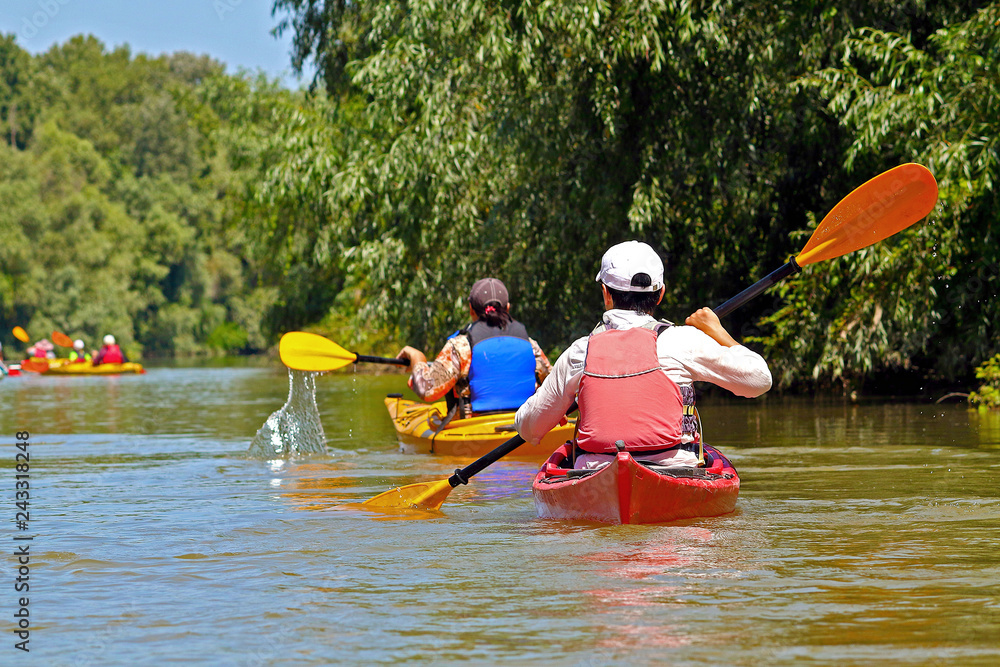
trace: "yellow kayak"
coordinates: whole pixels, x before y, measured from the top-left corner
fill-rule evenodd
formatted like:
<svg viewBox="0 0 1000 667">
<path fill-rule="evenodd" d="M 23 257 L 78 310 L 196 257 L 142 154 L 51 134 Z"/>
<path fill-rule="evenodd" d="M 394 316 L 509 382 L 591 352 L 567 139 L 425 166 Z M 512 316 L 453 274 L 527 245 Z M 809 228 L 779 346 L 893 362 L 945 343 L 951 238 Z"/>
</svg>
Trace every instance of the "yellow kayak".
<svg viewBox="0 0 1000 667">
<path fill-rule="evenodd" d="M 464 419 L 454 419 L 441 429 L 441 424 L 447 409 L 445 401 L 430 404 L 404 399 L 400 395 L 390 394 L 383 400 L 393 421 L 401 453 L 429 453 L 447 456 L 480 458 L 517 434 L 514 425 L 514 411 L 476 416 Z M 560 445 L 573 438 L 576 420 L 570 419 L 567 424 L 558 426 L 548 433 L 537 446 L 525 444 L 513 451 L 511 457 L 545 459 Z"/>
<path fill-rule="evenodd" d="M 141 364 L 133 362 L 128 362 L 119 364 L 115 363 L 102 364 L 95 366 L 89 363 L 69 363 L 64 360 L 51 360 L 48 368 L 44 373 L 48 375 L 103 375 L 126 374 L 132 373 L 137 374 L 146 373 Z"/>
</svg>

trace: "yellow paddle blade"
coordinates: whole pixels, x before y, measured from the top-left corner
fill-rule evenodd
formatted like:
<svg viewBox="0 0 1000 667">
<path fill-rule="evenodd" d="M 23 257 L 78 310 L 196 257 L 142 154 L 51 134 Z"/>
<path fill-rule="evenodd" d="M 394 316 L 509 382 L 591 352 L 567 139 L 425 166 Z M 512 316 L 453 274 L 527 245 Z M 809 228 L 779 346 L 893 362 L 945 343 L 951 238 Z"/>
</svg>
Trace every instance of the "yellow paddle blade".
<svg viewBox="0 0 1000 667">
<path fill-rule="evenodd" d="M 52 341 L 57 345 L 62 347 L 73 348 L 73 340 L 67 335 L 61 332 L 53 331 L 52 334 Z"/>
<path fill-rule="evenodd" d="M 21 341 L 26 343 L 29 342 L 29 337 L 27 333 L 23 328 L 19 326 L 15 326 L 12 331 L 14 337 Z"/>
<path fill-rule="evenodd" d="M 296 370 L 319 372 L 337 370 L 357 361 L 357 355 L 346 350 L 334 342 L 320 335 L 302 332 L 289 332 L 283 335 L 279 343 L 279 355 L 283 364 L 289 368 Z"/>
<path fill-rule="evenodd" d="M 795 261 L 800 266 L 838 257 L 874 244 L 912 225 L 929 214 L 937 201 L 938 191 L 936 181 L 928 169 L 918 164 L 908 163 L 886 171 L 858 187 L 837 204 L 821 222 Z"/>
<path fill-rule="evenodd" d="M 443 480 L 436 482 L 417 483 L 396 488 L 378 495 L 362 503 L 363 505 L 382 508 L 396 508 L 403 509 L 408 508 L 439 509 L 453 488 L 448 480 Z"/>
</svg>

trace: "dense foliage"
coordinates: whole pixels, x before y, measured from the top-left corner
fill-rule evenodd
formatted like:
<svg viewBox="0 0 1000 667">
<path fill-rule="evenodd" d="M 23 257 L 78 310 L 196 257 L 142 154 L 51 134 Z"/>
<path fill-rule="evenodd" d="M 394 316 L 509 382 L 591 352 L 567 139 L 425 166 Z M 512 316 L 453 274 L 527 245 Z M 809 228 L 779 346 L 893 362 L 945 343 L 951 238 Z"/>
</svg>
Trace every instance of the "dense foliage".
<svg viewBox="0 0 1000 667">
<path fill-rule="evenodd" d="M 982 364 L 975 369 L 975 377 L 982 382 L 977 391 L 971 393 L 969 397 L 970 402 L 987 408 L 1000 409 L 1000 353 Z"/>
<path fill-rule="evenodd" d="M 993 3 L 966 21 L 937 30 L 919 48 L 910 36 L 873 29 L 859 29 L 845 41 L 841 67 L 824 69 L 803 82 L 820 90 L 832 113 L 849 129 L 852 139 L 842 158 L 847 166 L 861 160 L 913 160 L 928 165 L 939 181 L 942 198 L 926 225 L 891 242 L 845 258 L 829 269 L 843 277 L 834 284 L 813 273 L 783 292 L 788 305 L 770 318 L 778 333 L 764 340 L 768 353 L 787 365 L 795 362 L 780 352 L 793 348 L 797 355 L 814 361 L 813 377 L 863 376 L 888 368 L 914 371 L 916 381 L 963 376 L 998 349 L 999 338 L 1000 248 L 996 242 L 1000 212 L 997 188 L 1000 177 L 1000 4 Z"/>
<path fill-rule="evenodd" d="M 995 225 L 997 5 L 978 2 L 621 2 L 485 2 L 481 0 L 345 3 L 332 0 L 277 0 L 296 36 L 296 63 L 312 58 L 332 99 L 364 99 L 362 129 L 328 154 L 337 171 L 316 184 L 329 209 L 307 235 L 333 250 L 318 263 L 348 262 L 368 282 L 363 311 L 376 321 L 397 322 L 410 337 L 431 347 L 461 319 L 463 290 L 475 277 L 494 273 L 509 282 L 517 312 L 546 345 L 560 347 L 587 330 L 601 309 L 592 276 L 607 245 L 628 238 L 643 238 L 667 256 L 671 279 L 662 314 L 680 320 L 695 307 L 720 301 L 775 267 L 802 246 L 811 225 L 857 184 L 890 167 L 909 160 L 930 164 L 941 182 L 943 200 L 926 224 L 864 253 L 814 269 L 739 313 L 732 326 L 764 347 L 781 384 L 861 380 L 909 370 L 918 382 L 963 376 L 997 344 L 995 307 L 997 252 L 990 236 Z M 281 179 L 264 183 L 264 191 L 285 185 Z M 289 160 L 302 153 L 290 142 Z"/>
<path fill-rule="evenodd" d="M 222 74 L 221 65 L 183 54 L 150 59 L 80 37 L 35 58 L 8 39 L 0 44 L 0 105 L 4 110 L 0 227 L 0 316 L 39 331 L 60 328 L 95 336 L 110 329 L 152 352 L 263 349 L 285 330 L 314 324 L 344 342 L 384 353 L 403 340 L 433 350 L 464 320 L 467 287 L 483 274 L 500 276 L 511 290 L 514 311 L 547 350 L 556 351 L 590 329 L 602 306 L 594 281 L 601 253 L 612 243 L 639 237 L 665 256 L 670 282 L 660 314 L 677 321 L 698 307 L 721 302 L 797 253 L 818 220 L 850 190 L 877 173 L 908 160 L 928 164 L 939 180 L 942 200 L 926 222 L 873 248 L 813 267 L 745 307 L 727 322 L 735 334 L 762 348 L 781 384 L 922 386 L 972 377 L 972 369 L 995 353 L 998 346 L 997 142 L 1000 3 L 976 1 L 748 1 L 551 2 L 274 0 L 275 11 L 294 38 L 293 66 L 315 63 L 318 74 L 311 92 L 290 92 L 265 81 Z"/>
<path fill-rule="evenodd" d="M 131 354 L 187 354 L 210 350 L 237 351 L 267 348 L 270 333 L 261 328 L 261 315 L 275 299 L 275 288 L 259 282 L 255 263 L 233 221 L 233 202 L 247 176 L 234 156 L 242 144 L 227 133 L 229 108 L 291 96 L 274 85 L 225 76 L 223 64 L 184 53 L 152 59 L 119 48 L 109 52 L 94 38 L 77 37 L 34 58 L 9 36 L 0 38 L 0 99 L 8 142 L 0 146 L 0 318 L 10 326 L 23 325 L 36 340 L 57 329 L 96 347 L 105 333 L 113 333 Z M 243 132 L 270 121 L 270 110 L 262 120 L 245 113 L 237 117 Z"/>
</svg>

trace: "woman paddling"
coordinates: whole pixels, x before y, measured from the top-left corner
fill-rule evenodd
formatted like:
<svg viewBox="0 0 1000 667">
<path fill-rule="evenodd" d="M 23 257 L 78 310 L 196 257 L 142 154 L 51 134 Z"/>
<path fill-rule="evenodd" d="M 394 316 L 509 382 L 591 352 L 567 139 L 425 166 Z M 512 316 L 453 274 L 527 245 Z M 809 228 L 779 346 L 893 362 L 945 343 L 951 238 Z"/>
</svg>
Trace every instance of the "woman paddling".
<svg viewBox="0 0 1000 667">
<path fill-rule="evenodd" d="M 535 341 L 529 337 L 524 326 L 510 316 L 508 292 L 503 283 L 495 278 L 484 278 L 474 284 L 469 295 L 469 310 L 472 321 L 468 326 L 451 336 L 433 362 L 427 362 L 424 353 L 410 346 L 404 347 L 396 357 L 410 361 L 411 372 L 409 386 L 424 401 L 434 401 L 446 396 L 449 409 L 448 421 L 453 417 L 465 418 L 478 413 L 516 410 L 535 390 L 551 369 L 550 362 Z"/>
</svg>

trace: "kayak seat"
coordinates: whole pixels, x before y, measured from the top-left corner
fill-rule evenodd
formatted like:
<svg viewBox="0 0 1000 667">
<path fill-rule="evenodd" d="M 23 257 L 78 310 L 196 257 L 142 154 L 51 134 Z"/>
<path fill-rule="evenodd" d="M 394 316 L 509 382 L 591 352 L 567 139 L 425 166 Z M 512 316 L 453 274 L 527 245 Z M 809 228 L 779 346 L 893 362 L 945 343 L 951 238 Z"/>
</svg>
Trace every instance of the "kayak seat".
<svg viewBox="0 0 1000 667">
<path fill-rule="evenodd" d="M 603 469 L 604 468 L 594 469 L 564 469 L 556 467 L 550 467 L 545 469 L 545 476 L 540 480 L 540 483 L 556 483 L 572 479 L 580 479 L 591 475 Z"/>
<path fill-rule="evenodd" d="M 637 462 L 642 466 L 662 476 L 674 478 L 687 478 L 713 480 L 720 479 L 730 479 L 734 476 L 729 473 L 724 473 L 716 472 L 706 468 L 687 467 L 673 468 L 658 466 L 641 462 Z"/>
<path fill-rule="evenodd" d="M 566 471 L 572 469 L 568 464 L 568 460 L 564 459 L 557 465 L 550 462 L 543 464 L 541 472 L 543 472 L 546 476 L 555 475 L 564 475 Z"/>
</svg>

